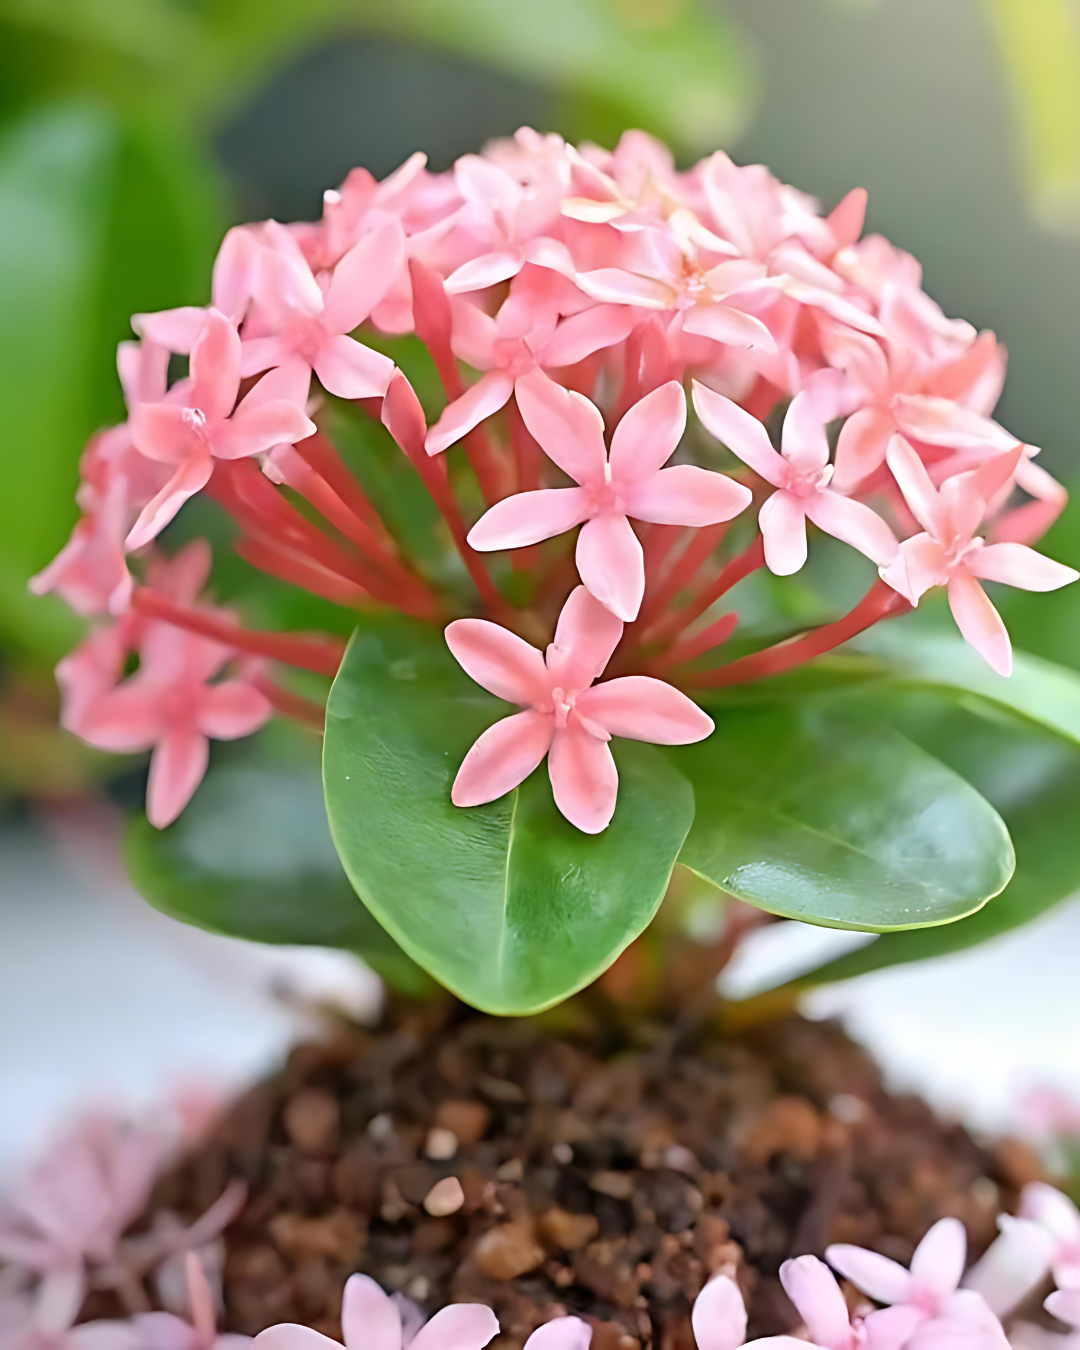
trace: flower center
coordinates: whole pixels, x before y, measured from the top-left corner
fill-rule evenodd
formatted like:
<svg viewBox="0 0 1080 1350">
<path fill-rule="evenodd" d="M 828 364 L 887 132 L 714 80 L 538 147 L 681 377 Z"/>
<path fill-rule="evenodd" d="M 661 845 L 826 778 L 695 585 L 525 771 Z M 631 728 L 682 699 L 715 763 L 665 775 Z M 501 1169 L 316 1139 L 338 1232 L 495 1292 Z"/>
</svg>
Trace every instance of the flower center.
<svg viewBox="0 0 1080 1350">
<path fill-rule="evenodd" d="M 207 419 L 205 415 L 199 408 L 183 408 L 182 418 L 195 435 L 204 440 L 207 439 Z"/>
<path fill-rule="evenodd" d="M 515 378 L 529 373 L 535 366 L 535 357 L 525 341 L 520 338 L 499 338 L 493 342 L 493 353 L 497 365 Z"/>
<path fill-rule="evenodd" d="M 834 473 L 834 465 L 826 464 L 823 468 L 811 470 L 800 473 L 796 471 L 792 475 L 786 489 L 789 493 L 798 498 L 806 498 L 828 486 Z"/>
<path fill-rule="evenodd" d="M 575 695 L 565 690 L 561 686 L 557 686 L 552 689 L 552 697 L 555 726 L 559 729 L 566 729 L 568 717 L 573 708 Z"/>
</svg>

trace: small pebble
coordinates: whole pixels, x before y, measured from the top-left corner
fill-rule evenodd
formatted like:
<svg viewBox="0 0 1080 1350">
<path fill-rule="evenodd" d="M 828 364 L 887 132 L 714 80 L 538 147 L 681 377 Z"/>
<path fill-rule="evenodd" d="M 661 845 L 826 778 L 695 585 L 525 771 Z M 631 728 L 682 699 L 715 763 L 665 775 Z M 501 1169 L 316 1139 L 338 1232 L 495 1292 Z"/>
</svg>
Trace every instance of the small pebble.
<svg viewBox="0 0 1080 1350">
<path fill-rule="evenodd" d="M 308 1153 L 324 1153 L 333 1149 L 337 1142 L 340 1123 L 340 1109 L 337 1099 L 328 1092 L 314 1088 L 304 1088 L 291 1095 L 284 1108 L 283 1123 L 291 1141 L 300 1151 Z"/>
<path fill-rule="evenodd" d="M 452 1176 L 443 1179 L 435 1184 L 424 1199 L 423 1206 L 427 1213 L 434 1217 L 445 1217 L 458 1211 L 464 1203 L 464 1191 L 457 1177 Z"/>
<path fill-rule="evenodd" d="M 479 1141 L 487 1131 L 491 1118 L 490 1109 L 483 1103 L 470 1100 L 446 1100 L 439 1104 L 436 1113 L 436 1122 L 438 1126 L 454 1133 L 460 1143 L 468 1145 Z"/>
<path fill-rule="evenodd" d="M 590 1179 L 589 1184 L 591 1190 L 615 1199 L 626 1200 L 631 1198 L 634 1188 L 634 1179 L 632 1173 L 604 1170 L 594 1174 Z"/>
<path fill-rule="evenodd" d="M 536 1240 L 529 1224 L 512 1222 L 498 1225 L 485 1232 L 476 1243 L 473 1254 L 477 1265 L 484 1274 L 495 1280 L 509 1281 L 534 1269 L 543 1262 L 546 1253 Z"/>
<path fill-rule="evenodd" d="M 447 1160 L 454 1157 L 458 1151 L 459 1143 L 457 1135 L 451 1130 L 440 1126 L 436 1126 L 429 1130 L 426 1139 L 424 1149 L 425 1156 L 431 1160 Z"/>
<path fill-rule="evenodd" d="M 564 1166 L 569 1165 L 573 1160 L 574 1155 L 572 1147 L 568 1143 L 561 1142 L 554 1145 L 552 1149 L 552 1156 L 555 1162 Z"/>
<path fill-rule="evenodd" d="M 518 1183 L 522 1181 L 524 1176 L 524 1169 L 521 1160 L 517 1158 L 512 1158 L 497 1168 L 496 1175 L 497 1179 L 504 1182 Z"/>
</svg>

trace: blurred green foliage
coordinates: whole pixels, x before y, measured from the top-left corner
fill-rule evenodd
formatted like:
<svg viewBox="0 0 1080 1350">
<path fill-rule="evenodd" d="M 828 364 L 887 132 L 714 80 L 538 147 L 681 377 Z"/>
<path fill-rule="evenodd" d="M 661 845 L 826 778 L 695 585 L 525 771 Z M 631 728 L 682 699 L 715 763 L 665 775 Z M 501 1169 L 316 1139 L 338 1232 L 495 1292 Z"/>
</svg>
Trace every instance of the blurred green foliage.
<svg viewBox="0 0 1080 1350">
<path fill-rule="evenodd" d="M 213 251 L 230 216 L 229 199 L 210 150 L 214 131 L 283 63 L 336 34 L 367 33 L 421 41 L 544 85 L 555 94 L 556 121 L 566 134 L 610 136 L 628 124 L 644 126 L 691 152 L 714 144 L 732 133 L 747 93 L 746 65 L 723 23 L 698 0 L 447 0 L 133 0 L 0 0 L 0 401 L 5 410 L 5 491 L 0 500 L 0 649 L 36 663 L 53 661 L 69 646 L 76 624 L 57 602 L 30 599 L 25 581 L 59 549 L 76 518 L 77 459 L 88 434 L 124 415 L 112 360 L 132 312 L 206 300 Z"/>
</svg>

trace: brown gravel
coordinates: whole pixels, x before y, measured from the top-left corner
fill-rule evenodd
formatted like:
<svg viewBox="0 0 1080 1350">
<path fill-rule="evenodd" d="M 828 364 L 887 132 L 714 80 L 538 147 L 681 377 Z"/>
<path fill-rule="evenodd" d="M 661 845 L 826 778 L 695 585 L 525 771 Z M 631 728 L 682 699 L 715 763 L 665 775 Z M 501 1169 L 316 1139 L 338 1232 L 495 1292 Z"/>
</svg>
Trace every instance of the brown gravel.
<svg viewBox="0 0 1080 1350">
<path fill-rule="evenodd" d="M 640 1021 L 627 1029 L 591 1004 L 577 1001 L 541 1019 L 494 1020 L 455 1006 L 391 1010 L 378 1032 L 343 1027 L 328 1042 L 296 1048 L 283 1070 L 242 1097 L 200 1151 L 160 1184 L 154 1202 L 193 1216 L 217 1196 L 228 1176 L 241 1176 L 252 1186 L 248 1207 L 226 1235 L 225 1289 L 229 1329 L 253 1333 L 277 1321 L 302 1321 L 338 1338 L 341 1289 L 350 1272 L 361 1269 L 431 1312 L 450 1301 L 480 1300 L 493 1306 L 503 1326 L 500 1350 L 514 1350 L 540 1322 L 569 1311 L 594 1322 L 594 1350 L 691 1350 L 689 1306 L 707 1277 L 721 1270 L 736 1276 L 748 1300 L 751 1336 L 782 1333 L 797 1322 L 776 1278 L 782 1260 L 839 1241 L 862 1243 L 905 1262 L 928 1225 L 946 1214 L 963 1219 L 976 1252 L 993 1238 L 995 1215 L 1039 1169 L 1023 1145 L 980 1146 L 960 1127 L 939 1122 L 921 1101 L 884 1092 L 877 1068 L 835 1025 L 790 1018 L 725 1038 L 711 1030 Z"/>
</svg>

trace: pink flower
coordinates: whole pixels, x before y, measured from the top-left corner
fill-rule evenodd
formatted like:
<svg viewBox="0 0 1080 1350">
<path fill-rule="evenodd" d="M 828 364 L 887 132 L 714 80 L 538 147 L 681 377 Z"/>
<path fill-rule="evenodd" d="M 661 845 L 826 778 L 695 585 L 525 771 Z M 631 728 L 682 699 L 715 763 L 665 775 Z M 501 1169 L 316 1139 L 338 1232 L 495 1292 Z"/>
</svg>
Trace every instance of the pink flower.
<svg viewBox="0 0 1080 1350">
<path fill-rule="evenodd" d="M 127 1325 L 135 1333 L 139 1350 L 247 1350 L 252 1344 L 252 1337 L 236 1334 L 219 1334 L 217 1330 L 217 1314 L 213 1295 L 198 1256 L 188 1251 L 185 1262 L 190 1322 L 165 1311 L 136 1314 Z"/>
<path fill-rule="evenodd" d="M 405 1350 L 402 1315 L 398 1305 L 368 1276 L 354 1273 L 345 1284 L 341 1316 L 345 1350 Z M 491 1309 L 481 1304 L 459 1303 L 443 1308 L 415 1333 L 408 1343 L 410 1350 L 481 1350 L 499 1331 L 499 1324 Z M 254 1345 L 260 1350 L 338 1350 L 338 1343 L 308 1327 L 294 1324 L 282 1324 L 265 1329 L 255 1338 Z"/>
<path fill-rule="evenodd" d="M 994 581 L 1033 591 L 1053 590 L 1078 579 L 1079 572 L 1044 557 L 1023 544 L 1011 542 L 989 544 L 974 534 L 992 502 L 1011 480 L 1024 450 L 1020 445 L 987 461 L 978 469 L 951 477 L 936 490 L 919 456 L 901 436 L 892 439 L 886 459 L 907 503 L 925 532 L 903 541 L 894 562 L 880 569 L 882 578 L 914 606 L 930 587 L 947 586 L 950 607 L 961 633 L 999 675 L 1010 675 L 1012 666 L 1011 645 L 1003 622 L 979 581 Z"/>
<path fill-rule="evenodd" d="M 1056 1188 L 1040 1181 L 1023 1187 L 1018 1216 L 1000 1215 L 998 1223 L 1002 1233 L 968 1274 L 964 1284 L 981 1293 L 996 1313 L 1004 1315 L 1017 1305 L 1050 1273 L 1061 1289 L 1080 1290 L 1080 1212 L 1069 1198 Z"/>
<path fill-rule="evenodd" d="M 464 758 L 450 794 L 455 805 L 466 807 L 490 802 L 517 787 L 548 756 L 549 774 L 557 809 L 584 833 L 597 834 L 609 824 L 616 806 L 618 773 L 607 742 L 614 735 L 661 744 L 685 744 L 703 739 L 713 731 L 713 721 L 682 693 L 661 681 L 645 676 L 623 677 L 590 687 L 603 671 L 623 632 L 623 623 L 593 597 L 582 585 L 573 590 L 561 613 L 553 641 L 544 654 L 504 628 L 482 619 L 452 621 L 444 633 L 451 652 L 469 675 L 490 692 L 527 710 L 501 720 L 482 734 Z"/>
<path fill-rule="evenodd" d="M 129 551 L 148 543 L 171 520 L 185 500 L 206 485 L 212 472 L 214 458 L 234 459 L 265 451 L 280 443 L 292 443 L 314 434 L 316 427 L 292 401 L 260 397 L 258 385 L 234 408 L 241 378 L 241 341 L 234 327 L 224 315 L 211 308 L 190 356 L 191 375 L 183 406 L 170 402 L 141 403 L 131 412 L 131 435 L 138 450 L 149 458 L 178 465 L 172 477 L 143 510 L 126 540 Z"/>
<path fill-rule="evenodd" d="M 694 405 L 705 427 L 765 480 L 777 489 L 760 508 L 759 519 L 767 566 L 777 575 L 789 575 L 800 570 L 807 558 L 806 518 L 825 531 L 858 549 L 880 565 L 893 560 L 898 543 L 887 524 L 866 504 L 847 498 L 831 488 L 832 469 L 824 422 L 809 391 L 797 395 L 788 409 L 783 426 L 781 454 L 773 448 L 763 424 L 732 401 L 695 381 L 693 388 Z"/>
<path fill-rule="evenodd" d="M 519 381 L 518 406 L 530 432 L 552 460 L 580 485 L 575 488 L 543 489 L 514 495 L 496 504 L 474 526 L 468 541 L 477 550 L 517 548 L 546 539 L 585 522 L 577 541 L 576 562 L 582 582 L 599 601 L 625 622 L 636 619 L 644 593 L 644 565 L 641 545 L 629 519 L 695 527 L 729 520 L 750 504 L 750 490 L 723 475 L 691 465 L 662 468 L 680 442 L 687 418 L 683 387 L 673 380 L 631 406 L 614 431 L 609 456 L 605 449 L 603 416 L 592 402 L 538 374 Z"/>
<path fill-rule="evenodd" d="M 244 325 L 241 373 L 246 376 L 287 365 L 303 372 L 303 380 L 313 371 L 328 392 L 349 399 L 383 396 L 395 369 L 392 360 L 348 336 L 381 302 L 405 265 L 405 243 L 401 224 L 387 215 L 346 252 L 331 272 L 314 275 L 293 235 L 273 221 L 265 227 L 268 237 L 258 256 L 255 287 L 255 306 Z"/>
<path fill-rule="evenodd" d="M 140 665 L 136 674 L 91 701 L 81 712 L 76 733 L 90 744 L 115 753 L 134 753 L 153 749 L 147 792 L 147 815 L 152 824 L 162 829 L 178 817 L 201 781 L 208 764 L 208 738 L 229 740 L 249 735 L 267 722 L 273 709 L 262 693 L 241 677 L 211 683 L 233 655 L 228 647 L 160 622 L 150 623 L 139 645 Z"/>
<path fill-rule="evenodd" d="M 967 1241 L 963 1225 L 956 1218 L 945 1218 L 933 1225 L 916 1248 L 909 1269 L 878 1253 L 848 1244 L 834 1244 L 826 1249 L 826 1259 L 833 1268 L 873 1299 L 883 1304 L 913 1307 L 921 1317 L 935 1317 L 944 1312 L 959 1286 L 964 1269 Z"/>
</svg>

